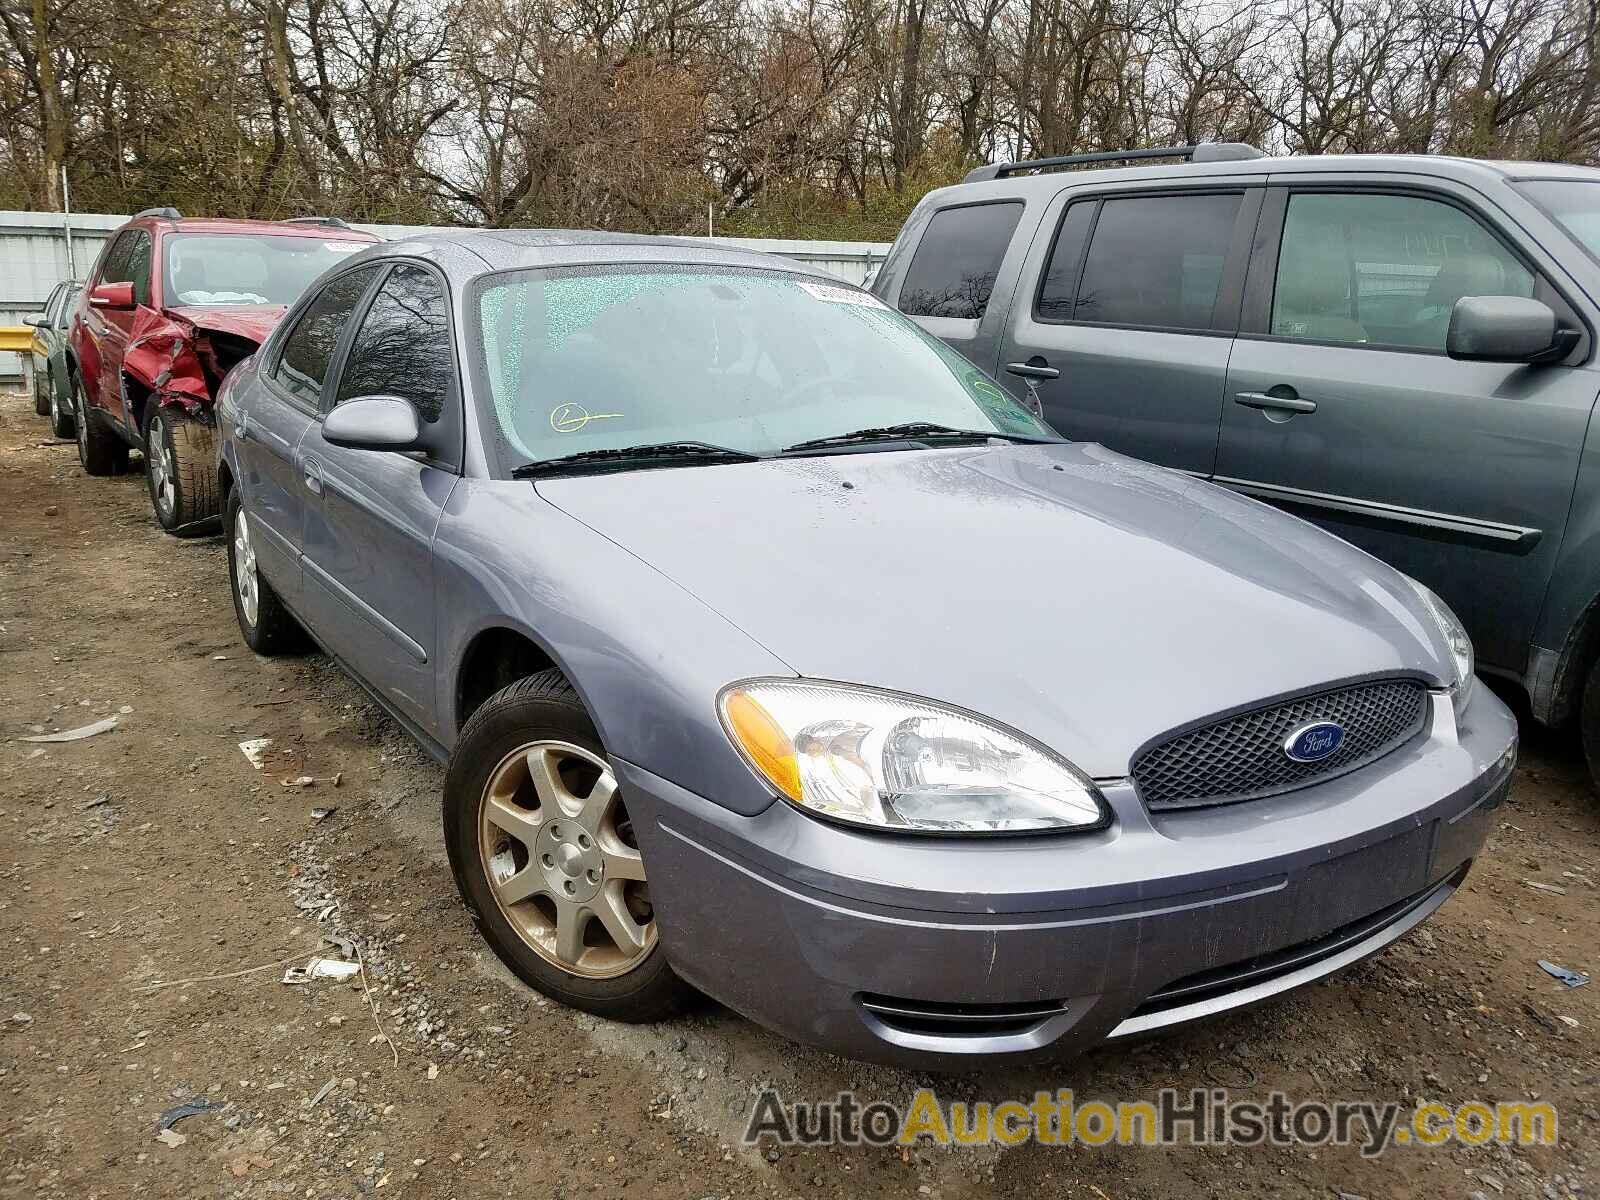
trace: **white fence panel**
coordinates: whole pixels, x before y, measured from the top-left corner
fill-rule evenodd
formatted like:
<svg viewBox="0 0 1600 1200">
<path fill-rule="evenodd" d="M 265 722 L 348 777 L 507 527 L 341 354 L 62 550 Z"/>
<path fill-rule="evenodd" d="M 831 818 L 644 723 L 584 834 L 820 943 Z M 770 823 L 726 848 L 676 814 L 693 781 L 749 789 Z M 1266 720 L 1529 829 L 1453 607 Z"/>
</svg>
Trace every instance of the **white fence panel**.
<svg viewBox="0 0 1600 1200">
<path fill-rule="evenodd" d="M 124 216 L 111 214 L 74 214 L 71 218 L 72 255 L 70 264 L 63 216 L 53 213 L 0 211 L 0 325 L 17 325 L 26 313 L 37 311 L 57 283 L 75 274 L 80 279 L 87 273 L 111 233 L 128 219 Z M 794 259 L 820 268 L 861 285 L 889 251 L 889 243 L 700 237 L 688 239 L 755 250 Z M 378 225 L 356 225 L 387 239 L 459 231 L 448 227 Z M 11 381 L 21 377 L 20 355 L 0 355 L 0 379 Z"/>
</svg>

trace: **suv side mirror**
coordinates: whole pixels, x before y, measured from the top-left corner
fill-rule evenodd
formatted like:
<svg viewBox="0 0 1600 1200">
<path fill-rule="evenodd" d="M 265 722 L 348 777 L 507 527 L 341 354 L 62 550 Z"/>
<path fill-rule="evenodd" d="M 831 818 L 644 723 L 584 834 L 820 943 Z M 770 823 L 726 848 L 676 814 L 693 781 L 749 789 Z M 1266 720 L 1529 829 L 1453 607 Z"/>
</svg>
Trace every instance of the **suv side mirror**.
<svg viewBox="0 0 1600 1200">
<path fill-rule="evenodd" d="M 44 313 L 40 312 L 25 314 L 21 319 L 23 325 L 34 328 L 48 328 L 48 322 Z"/>
<path fill-rule="evenodd" d="M 1559 328 L 1556 315 L 1549 306 L 1535 299 L 1506 296 L 1470 296 L 1459 299 L 1454 306 L 1446 340 L 1446 350 L 1449 357 L 1460 360 L 1517 363 L 1559 362 L 1576 346 L 1580 336 L 1576 330 Z"/>
<path fill-rule="evenodd" d="M 91 290 L 89 297 L 89 303 L 92 307 L 121 310 L 130 310 L 135 307 L 133 283 L 129 282 L 100 284 Z"/>
<path fill-rule="evenodd" d="M 331 444 L 356 449 L 403 451 L 415 449 L 420 438 L 420 424 L 415 407 L 405 399 L 390 395 L 371 395 L 354 398 L 336 405 L 322 421 L 322 437 Z"/>
</svg>

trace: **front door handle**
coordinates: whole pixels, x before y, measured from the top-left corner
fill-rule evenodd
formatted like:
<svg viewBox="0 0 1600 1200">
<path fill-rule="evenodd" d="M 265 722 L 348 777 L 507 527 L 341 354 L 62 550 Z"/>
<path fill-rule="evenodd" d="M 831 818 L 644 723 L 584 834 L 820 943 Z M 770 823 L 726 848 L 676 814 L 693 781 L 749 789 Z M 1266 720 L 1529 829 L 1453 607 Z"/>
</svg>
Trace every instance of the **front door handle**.
<svg viewBox="0 0 1600 1200">
<path fill-rule="evenodd" d="M 324 483 L 321 471 L 321 465 L 319 460 L 313 457 L 307 457 L 303 462 L 303 473 L 306 487 L 312 494 L 320 496 L 324 493 Z"/>
<path fill-rule="evenodd" d="M 1008 373 L 1025 378 L 1040 379 L 1057 379 L 1060 375 L 1059 369 L 1049 366 L 1043 358 L 1036 356 L 1025 362 L 1014 362 L 1005 364 L 1005 369 Z"/>
<path fill-rule="evenodd" d="M 1274 389 L 1288 394 L 1273 394 L 1269 392 L 1242 392 L 1235 395 L 1235 402 L 1243 406 L 1263 410 L 1276 410 L 1294 413 L 1308 413 L 1315 412 L 1317 408 L 1316 402 L 1301 398 L 1287 387 L 1280 389 Z"/>
</svg>

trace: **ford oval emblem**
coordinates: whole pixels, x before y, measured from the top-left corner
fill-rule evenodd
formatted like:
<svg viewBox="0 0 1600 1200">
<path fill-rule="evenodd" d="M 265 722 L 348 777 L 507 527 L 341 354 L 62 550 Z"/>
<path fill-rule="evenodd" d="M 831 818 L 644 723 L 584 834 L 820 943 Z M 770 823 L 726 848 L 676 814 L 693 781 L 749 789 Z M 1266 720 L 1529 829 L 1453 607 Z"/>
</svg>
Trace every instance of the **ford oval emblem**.
<svg viewBox="0 0 1600 1200">
<path fill-rule="evenodd" d="M 1344 738 L 1343 726 L 1331 721 L 1320 721 L 1301 726 L 1290 733 L 1283 744 L 1284 753 L 1292 760 L 1303 763 L 1314 763 L 1330 757 L 1341 748 Z"/>
</svg>

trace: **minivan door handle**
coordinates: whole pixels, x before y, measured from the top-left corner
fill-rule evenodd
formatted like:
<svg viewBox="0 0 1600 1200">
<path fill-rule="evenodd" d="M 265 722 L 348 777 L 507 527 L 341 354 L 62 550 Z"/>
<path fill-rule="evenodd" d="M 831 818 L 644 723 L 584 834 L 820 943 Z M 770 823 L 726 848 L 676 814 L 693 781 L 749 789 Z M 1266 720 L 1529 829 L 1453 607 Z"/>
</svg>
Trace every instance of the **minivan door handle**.
<svg viewBox="0 0 1600 1200">
<path fill-rule="evenodd" d="M 1285 387 L 1282 391 L 1288 393 L 1277 395 L 1261 392 L 1242 392 L 1235 395 L 1235 402 L 1243 406 L 1263 410 L 1276 410 L 1295 413 L 1310 413 L 1316 411 L 1317 405 L 1315 401 L 1304 399 L 1293 393 L 1293 389 Z"/>
<path fill-rule="evenodd" d="M 1005 364 L 1005 369 L 1008 373 L 1025 378 L 1046 379 L 1057 379 L 1060 375 L 1059 369 L 1049 366 L 1043 358 L 1036 356 L 1025 362 L 1014 362 Z"/>
</svg>

